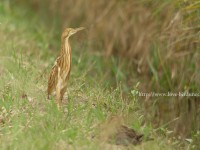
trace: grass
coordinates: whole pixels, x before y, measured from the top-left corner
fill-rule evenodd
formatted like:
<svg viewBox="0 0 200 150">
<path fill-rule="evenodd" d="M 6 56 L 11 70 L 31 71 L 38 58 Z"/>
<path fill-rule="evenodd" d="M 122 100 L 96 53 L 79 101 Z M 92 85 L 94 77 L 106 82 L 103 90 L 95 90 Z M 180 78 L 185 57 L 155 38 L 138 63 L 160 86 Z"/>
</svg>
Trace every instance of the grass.
<svg viewBox="0 0 200 150">
<path fill-rule="evenodd" d="M 104 68 L 107 63 L 111 65 L 112 71 L 119 78 L 123 79 L 123 76 L 115 58 L 106 63 L 102 56 L 93 54 L 84 42 L 80 44 L 73 42 L 73 64 L 71 77 L 67 94 L 68 103 L 64 106 L 64 110 L 58 110 L 54 98 L 51 102 L 46 100 L 47 77 L 51 67 L 59 51 L 54 51 L 54 49 L 59 49 L 59 38 L 54 36 L 55 29 L 46 27 L 45 23 L 41 21 L 29 10 L 17 8 L 11 10 L 6 7 L 5 3 L 0 3 L 0 41 L 0 99 L 0 149 L 5 150 L 9 149 L 32 150 L 36 150 L 89 149 L 145 149 L 164 150 L 173 149 L 192 148 L 192 144 L 188 144 L 182 141 L 170 137 L 170 132 L 163 125 L 155 130 L 150 123 L 145 122 L 143 107 L 139 102 L 134 90 L 124 98 L 120 82 L 115 89 L 111 88 L 109 81 L 105 85 L 106 73 Z M 124 119 L 124 123 L 142 133 L 147 137 L 153 137 L 154 141 L 144 141 L 141 145 L 126 147 L 112 145 L 105 143 L 98 139 L 103 129 L 100 127 L 111 118 L 111 116 L 117 116 Z M 73 37 L 72 42 L 79 38 Z"/>
<path fill-rule="evenodd" d="M 18 13 L 34 19 L 38 18 L 39 21 L 34 23 L 32 31 L 38 33 L 35 38 L 41 49 L 45 48 L 58 49 L 60 36 L 60 30 L 68 26 L 72 27 L 83 26 L 87 28 L 85 32 L 78 35 L 75 41 L 84 42 L 79 46 L 75 43 L 77 51 L 74 51 L 76 57 L 72 58 L 80 62 L 75 69 L 79 70 L 78 66 L 83 69 L 87 66 L 86 74 L 88 83 L 89 79 L 95 83 L 97 79 L 100 84 L 109 87 L 110 85 L 116 88 L 120 86 L 123 92 L 123 97 L 129 94 L 135 84 L 140 81 L 140 91 L 145 92 L 171 92 L 175 93 L 182 92 L 200 93 L 199 87 L 200 83 L 199 78 L 200 74 L 199 70 L 200 66 L 199 23 L 199 7 L 200 5 L 199 0 L 134 0 L 125 1 L 115 0 L 110 0 L 109 3 L 105 0 L 97 1 L 95 3 L 91 0 L 66 1 L 48 0 L 38 1 L 40 0 L 13 0 L 5 2 L 7 11 L 11 11 L 13 6 L 23 6 L 23 10 Z M 180 134 L 183 139 L 196 135 L 200 128 L 199 106 L 198 97 L 151 97 L 144 101 L 145 108 L 146 120 L 150 120 L 158 127 L 163 124 L 167 124 L 178 117 L 178 119 L 168 126 L 178 137 Z M 53 64 L 55 52 L 43 55 L 46 61 L 51 60 Z M 82 72 L 74 70 L 75 76 L 80 77 Z M 38 22 L 43 22 L 47 25 L 40 25 L 37 28 Z M 27 12 L 27 8 L 32 10 L 32 15 Z M 37 17 L 33 17 L 33 12 L 37 12 Z M 46 37 L 49 37 L 49 41 L 45 42 Z M 48 25 L 48 34 L 45 29 Z M 106 56 L 106 58 L 98 56 Z M 142 96 L 141 100 L 145 99 Z M 189 123 L 185 124 L 186 120 Z"/>
</svg>

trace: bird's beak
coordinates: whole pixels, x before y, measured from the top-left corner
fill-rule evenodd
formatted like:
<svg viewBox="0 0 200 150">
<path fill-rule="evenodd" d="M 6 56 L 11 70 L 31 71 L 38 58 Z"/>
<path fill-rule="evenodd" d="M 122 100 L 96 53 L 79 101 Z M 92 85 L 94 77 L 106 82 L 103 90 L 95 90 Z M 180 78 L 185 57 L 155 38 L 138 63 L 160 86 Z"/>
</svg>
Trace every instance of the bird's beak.
<svg viewBox="0 0 200 150">
<path fill-rule="evenodd" d="M 72 34 L 78 33 L 76 32 L 86 29 L 83 27 L 79 27 L 81 28 L 77 28 L 72 31 Z"/>
<path fill-rule="evenodd" d="M 75 28 L 76 32 L 86 29 L 83 27 L 79 27 L 81 28 L 76 28 L 76 30 Z"/>
</svg>

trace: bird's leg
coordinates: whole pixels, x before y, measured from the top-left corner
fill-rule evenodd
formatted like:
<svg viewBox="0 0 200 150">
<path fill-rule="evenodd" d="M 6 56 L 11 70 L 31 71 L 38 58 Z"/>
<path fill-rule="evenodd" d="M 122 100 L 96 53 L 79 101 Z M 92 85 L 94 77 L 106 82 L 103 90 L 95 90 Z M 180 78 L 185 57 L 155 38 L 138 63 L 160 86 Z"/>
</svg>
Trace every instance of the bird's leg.
<svg viewBox="0 0 200 150">
<path fill-rule="evenodd" d="M 57 86 L 56 91 L 56 99 L 59 106 L 61 106 L 62 103 L 60 95 L 60 88 L 61 87 Z"/>
<path fill-rule="evenodd" d="M 66 91 L 67 87 L 66 85 L 62 90 L 61 89 L 60 96 L 61 100 L 63 100 L 63 97 Z"/>
<path fill-rule="evenodd" d="M 58 69 L 58 80 L 56 88 L 56 99 L 59 106 L 63 105 L 62 104 L 61 95 L 61 84 L 62 80 L 60 74 L 60 66 Z"/>
</svg>

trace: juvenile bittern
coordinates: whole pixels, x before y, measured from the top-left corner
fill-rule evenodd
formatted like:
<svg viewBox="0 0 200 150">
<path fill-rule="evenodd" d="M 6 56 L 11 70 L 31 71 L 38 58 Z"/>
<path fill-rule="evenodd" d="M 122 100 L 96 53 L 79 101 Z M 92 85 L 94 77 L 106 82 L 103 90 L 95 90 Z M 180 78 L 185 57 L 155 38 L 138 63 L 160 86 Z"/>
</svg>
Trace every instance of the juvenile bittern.
<svg viewBox="0 0 200 150">
<path fill-rule="evenodd" d="M 85 28 L 81 27 L 79 28 L 74 29 L 72 28 L 66 28 L 62 34 L 61 39 L 61 51 L 59 56 L 56 60 L 54 66 L 53 66 L 49 77 L 48 84 L 48 91 L 47 89 L 48 95 L 48 100 L 50 96 L 50 95 L 54 93 L 56 93 L 56 99 L 59 106 L 62 104 L 62 100 L 64 95 L 66 91 L 67 85 L 69 79 L 71 68 L 72 59 L 71 48 L 69 41 L 69 37 L 74 34 L 84 29 Z"/>
</svg>

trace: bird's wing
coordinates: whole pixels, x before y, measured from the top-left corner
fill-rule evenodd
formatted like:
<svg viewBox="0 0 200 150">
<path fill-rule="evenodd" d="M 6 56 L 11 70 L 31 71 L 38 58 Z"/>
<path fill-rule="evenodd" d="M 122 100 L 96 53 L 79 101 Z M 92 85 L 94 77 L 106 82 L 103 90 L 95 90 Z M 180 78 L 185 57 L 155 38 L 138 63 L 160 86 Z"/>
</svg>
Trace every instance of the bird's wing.
<svg viewBox="0 0 200 150">
<path fill-rule="evenodd" d="M 61 76 L 63 76 L 67 82 L 68 78 L 69 80 L 69 75 L 71 67 L 71 65 L 68 59 L 65 59 L 63 55 L 59 57 L 58 57 L 55 62 L 54 66 L 52 68 L 49 79 L 48 86 L 48 95 L 50 95 L 56 88 L 56 86 L 58 82 L 58 68 L 62 69 L 60 70 L 61 72 L 60 71 Z"/>
<path fill-rule="evenodd" d="M 55 90 L 57 83 L 57 81 L 58 77 L 57 79 L 58 75 L 58 69 L 59 65 L 58 67 L 58 62 L 60 58 L 61 57 L 58 57 L 55 62 L 54 66 L 53 66 L 49 77 L 48 84 L 48 95 L 49 95 Z"/>
</svg>

